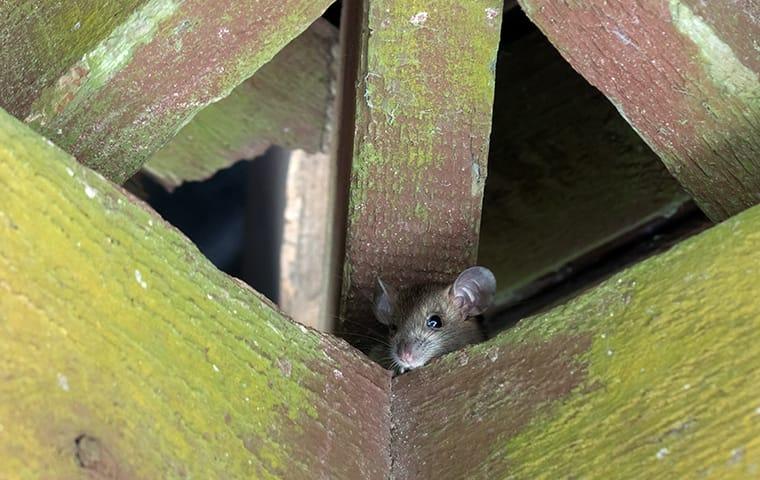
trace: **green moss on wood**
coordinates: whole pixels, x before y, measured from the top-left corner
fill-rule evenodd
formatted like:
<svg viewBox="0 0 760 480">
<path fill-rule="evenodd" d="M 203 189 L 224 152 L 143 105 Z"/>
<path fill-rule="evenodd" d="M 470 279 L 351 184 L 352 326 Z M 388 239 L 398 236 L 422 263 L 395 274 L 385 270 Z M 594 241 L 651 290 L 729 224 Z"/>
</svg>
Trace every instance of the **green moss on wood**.
<svg viewBox="0 0 760 480">
<path fill-rule="evenodd" d="M 594 85 L 607 95 L 626 119 L 660 157 L 664 163 L 710 218 L 719 221 L 758 203 L 760 186 L 760 129 L 760 86 L 757 56 L 747 39 L 757 37 L 759 33 L 753 7 L 727 0 L 712 2 L 709 9 L 701 2 L 690 0 L 659 0 L 647 6 L 618 1 L 554 2 L 543 0 L 521 0 L 524 9 L 569 62 Z"/>
<path fill-rule="evenodd" d="M 382 410 L 374 410 L 387 394 L 386 374 L 335 341 L 287 320 L 256 293 L 214 268 L 187 239 L 165 223 L 153 212 L 9 116 L 0 111 L 0 224 L 5 233 L 0 238 L 0 376 L 0 426 L 11 441 L 0 444 L 0 476 L 40 477 L 84 474 L 75 458 L 76 439 L 83 434 L 96 438 L 106 449 L 116 471 L 139 478 L 196 477 L 294 478 L 320 474 L 345 478 L 384 477 L 387 458 L 360 456 L 368 447 L 381 452 L 387 435 Z M 346 418 L 345 404 L 362 410 L 361 427 Z M 356 436 L 354 426 L 373 432 L 369 437 Z M 342 435 L 350 425 L 354 441 Z M 357 380 L 367 396 L 354 389 Z"/>
<path fill-rule="evenodd" d="M 41 133 L 52 139 L 82 162 L 118 182 L 122 182 L 138 169 L 147 158 L 169 140 L 202 109 L 228 95 L 232 89 L 255 72 L 320 15 L 331 2 L 327 0 L 314 1 L 292 0 L 271 5 L 249 0 L 233 2 L 216 2 L 153 0 L 142 5 L 65 72 L 38 96 L 27 119 Z"/>
<path fill-rule="evenodd" d="M 54 85 L 62 75 L 94 48 L 147 0 L 120 0 L 116 1 L 88 0 L 70 0 L 66 2 L 49 1 L 31 2 L 4 2 L 0 8 L 0 43 L 3 47 L 0 52 L 0 106 L 20 118 L 26 117 L 32 104 L 43 90 Z"/>
<path fill-rule="evenodd" d="M 479 418 L 479 425 L 503 425 L 490 433 L 490 441 L 467 477 L 503 471 L 511 478 L 697 478 L 754 478 L 760 465 L 760 307 L 756 280 L 760 266 L 760 207 L 755 207 L 671 249 L 615 276 L 588 293 L 548 313 L 528 319 L 489 342 L 446 357 L 419 375 L 433 385 L 426 387 L 421 379 L 407 381 L 440 393 L 439 378 L 467 376 L 456 387 L 457 392 L 479 392 L 465 404 L 449 403 L 438 393 L 439 400 L 447 404 L 447 436 L 467 435 L 468 418 Z M 475 375 L 512 352 L 523 352 L 524 357 L 514 358 L 511 372 L 535 372 L 512 384 L 498 379 L 511 378 L 509 372 L 492 371 L 489 376 Z M 538 402 L 529 419 L 516 426 L 508 416 Z M 584 349 L 564 361 L 560 370 L 542 368 L 585 343 Z M 446 440 L 436 433 L 416 446 L 421 453 L 429 448 Z M 573 390 L 556 396 L 570 376 L 581 380 Z M 558 386 L 550 396 L 548 392 L 552 385 Z"/>
<path fill-rule="evenodd" d="M 433 3 L 414 0 L 384 0 L 366 3 L 363 48 L 357 93 L 357 117 L 348 218 L 346 269 L 352 272 L 350 285 L 343 298 L 347 320 L 362 322 L 371 317 L 363 299 L 371 290 L 375 275 L 381 274 L 393 284 L 447 278 L 464 265 L 475 262 L 478 226 L 486 168 L 494 79 L 493 68 L 499 40 L 502 4 L 488 0 Z"/>
<path fill-rule="evenodd" d="M 335 62 L 332 51 L 337 41 L 337 29 L 325 21 L 319 20 L 300 36 L 290 43 L 252 77 L 241 84 L 227 97 L 205 108 L 166 145 L 148 160 L 145 167 L 148 172 L 168 187 L 173 188 L 185 181 L 201 180 L 241 159 L 250 159 L 262 153 L 272 144 L 292 149 L 299 148 L 313 153 L 328 148 L 324 145 L 329 119 L 328 112 L 331 107 Z"/>
<path fill-rule="evenodd" d="M 503 46 L 497 72 L 497 83 L 488 177 L 485 191 L 478 261 L 493 270 L 498 280 L 497 304 L 533 293 L 540 278 L 563 272 L 570 262 L 577 262 L 596 249 L 604 247 L 657 218 L 671 216 L 690 199 L 656 156 L 601 94 L 572 69 L 539 31 Z"/>
</svg>

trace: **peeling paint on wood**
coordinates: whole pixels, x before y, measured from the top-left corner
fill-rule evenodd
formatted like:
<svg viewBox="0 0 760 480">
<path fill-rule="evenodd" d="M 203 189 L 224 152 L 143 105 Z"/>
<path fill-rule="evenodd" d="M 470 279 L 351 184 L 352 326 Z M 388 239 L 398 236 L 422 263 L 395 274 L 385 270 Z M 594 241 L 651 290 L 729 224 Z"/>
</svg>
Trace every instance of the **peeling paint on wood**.
<svg viewBox="0 0 760 480">
<path fill-rule="evenodd" d="M 443 357 L 425 367 L 393 379 L 393 478 L 721 478 L 756 478 L 760 472 L 760 309 L 757 280 L 760 269 L 760 207 L 754 207 L 699 235 L 692 238 L 613 277 L 587 293 L 547 313 L 527 319 L 488 342 Z"/>
<path fill-rule="evenodd" d="M 715 220 L 722 220 L 760 201 L 760 62 L 756 47 L 750 43 L 760 37 L 760 7 L 757 2 L 715 1 L 708 4 L 696 1 L 660 0 L 646 3 L 621 1 L 556 2 L 547 0 L 520 0 L 523 9 L 574 67 L 605 94 L 659 156 L 671 172 L 694 197 L 708 216 Z"/>
<path fill-rule="evenodd" d="M 185 181 L 203 180 L 240 159 L 251 159 L 261 154 L 272 145 L 314 153 L 328 151 L 332 105 L 337 74 L 336 52 L 338 37 L 337 29 L 324 20 L 319 19 L 301 35 L 291 42 L 253 76 L 234 89 L 229 96 L 205 108 L 166 145 L 148 160 L 143 168 L 170 190 Z"/>
<path fill-rule="evenodd" d="M 94 168 L 116 182 L 124 181 L 204 107 L 224 97 L 236 86 L 254 73 L 293 38 L 299 34 L 323 12 L 332 0 L 267 2 L 240 0 L 232 2 L 207 2 L 200 0 L 149 0 L 137 6 L 110 32 L 96 43 L 89 42 L 87 50 L 60 74 L 61 66 L 57 62 L 45 76 L 60 75 L 54 80 L 46 80 L 46 86 L 32 102 L 25 120 L 85 164 Z M 30 12 L 22 28 L 52 24 L 54 29 L 65 27 L 56 23 L 60 15 L 68 16 L 68 12 L 47 8 Z M 44 74 L 31 67 L 25 67 L 12 75 L 11 80 L 28 79 L 27 69 L 34 69 L 36 75 Z M 56 52 L 69 51 L 70 44 L 63 42 L 53 46 Z M 27 36 L 35 30 L 12 30 L 10 35 Z M 32 65 L 41 60 L 33 55 L 27 62 Z M 26 102 L 28 98 L 23 92 L 15 96 Z M 97 9 L 99 5 L 87 3 L 90 9 Z M 84 17 L 92 12 L 80 12 Z"/>
<path fill-rule="evenodd" d="M 475 262 L 483 187 L 485 178 L 494 84 L 494 71 L 500 31 L 502 2 L 483 0 L 465 2 L 449 1 L 432 3 L 413 0 L 378 0 L 365 3 L 365 22 L 362 57 L 358 83 L 356 124 L 348 219 L 342 312 L 348 322 L 372 322 L 368 298 L 376 275 L 380 274 L 397 286 L 421 280 L 449 280 L 458 270 Z"/>
<path fill-rule="evenodd" d="M 85 167 L 9 115 L 0 111 L 0 276 L 0 433 L 0 478 L 72 478 L 86 475 L 127 478 L 387 478 L 389 466 L 389 374 L 341 341 L 310 330 L 287 319 L 257 293 L 214 268 L 191 243 L 146 206 Z"/>
<path fill-rule="evenodd" d="M 655 155 L 602 95 L 571 68 L 539 31 L 502 46 L 497 71 L 497 85 L 488 179 L 485 192 L 479 251 L 479 263 L 488 266 L 498 278 L 497 305 L 531 293 L 528 284 L 548 275 L 562 276 L 568 264 L 657 218 L 673 215 L 689 198 Z"/>
</svg>

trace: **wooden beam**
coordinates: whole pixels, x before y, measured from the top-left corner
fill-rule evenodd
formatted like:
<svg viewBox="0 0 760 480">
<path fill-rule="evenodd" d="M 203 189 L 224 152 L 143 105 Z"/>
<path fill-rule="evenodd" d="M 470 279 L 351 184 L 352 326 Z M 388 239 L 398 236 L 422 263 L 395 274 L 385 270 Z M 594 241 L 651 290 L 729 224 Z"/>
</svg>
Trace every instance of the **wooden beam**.
<svg viewBox="0 0 760 480">
<path fill-rule="evenodd" d="M 389 469 L 389 374 L 338 339 L 320 334 L 288 320 L 254 291 L 215 269 L 187 239 L 139 201 L 96 174 L 4 112 L 0 111 L 0 285 L 0 428 L 6 441 L 0 442 L 0 478 L 71 478 L 88 475 L 99 478 L 387 478 Z"/>
<path fill-rule="evenodd" d="M 394 285 L 404 285 L 414 281 L 450 279 L 452 274 L 476 259 L 481 204 L 485 177 L 494 83 L 494 67 L 500 32 L 502 2 L 487 0 L 464 2 L 449 0 L 423 6 L 412 0 L 372 0 L 364 4 L 363 49 L 358 78 L 356 119 L 341 312 L 348 322 L 372 322 L 368 299 L 376 275 L 380 274 Z"/>
<path fill-rule="evenodd" d="M 502 45 L 499 56 L 488 178 L 485 192 L 478 262 L 492 269 L 498 280 L 497 305 L 524 298 L 571 274 L 568 265 L 582 263 L 584 258 L 619 241 L 644 226 L 671 216 L 684 207 L 689 198 L 654 154 L 599 91 L 592 87 L 568 65 L 539 31 Z"/>
<path fill-rule="evenodd" d="M 233 90 L 229 96 L 205 108 L 168 143 L 150 158 L 143 168 L 170 190 L 185 181 L 203 180 L 240 159 L 254 159 L 273 145 L 315 153 L 329 153 L 335 83 L 337 79 L 337 52 L 338 30 L 324 19 L 318 19 L 305 32 L 290 43 L 256 73 Z"/>
<path fill-rule="evenodd" d="M 752 42 L 760 36 L 760 8 L 757 3 L 722 0 L 707 3 L 694 0 L 661 0 L 633 3 L 622 0 L 594 0 L 582 2 L 557 2 L 549 0 L 519 0 L 522 8 L 573 66 L 607 96 L 712 219 L 721 220 L 760 201 L 760 59 Z"/>
<path fill-rule="evenodd" d="M 715 227 L 617 275 L 582 296 L 543 315 L 527 319 L 491 341 L 444 357 L 426 367 L 393 379 L 393 478 L 698 478 L 755 478 L 760 464 L 760 306 L 756 279 L 760 262 L 760 207 L 755 207 Z"/>
<path fill-rule="evenodd" d="M 319 16 L 333 0 L 290 0 L 279 2 L 244 0 L 225 2 L 154 0 L 127 3 L 123 8 L 113 5 L 100 12 L 100 3 L 81 0 L 79 7 L 55 8 L 52 2 L 44 2 L 44 9 L 7 4 L 0 8 L 0 18 L 22 18 L 21 22 L 3 23 L 4 51 L 12 53 L 0 67 L 10 70 L 0 90 L 12 94 L 2 100 L 2 106 L 22 117 L 38 131 L 77 157 L 79 161 L 95 169 L 116 182 L 123 182 L 203 108 L 227 95 L 232 89 L 255 72 Z M 86 37 L 76 36 L 83 24 L 94 23 Z M 32 87 L 20 87 L 18 83 L 41 77 Z M 103 20 L 113 10 L 122 21 Z M 44 36 L 56 42 L 42 44 L 36 40 Z M 48 65 L 36 66 L 50 58 L 57 59 Z M 68 59 L 72 62 L 62 65 L 58 57 Z"/>
</svg>

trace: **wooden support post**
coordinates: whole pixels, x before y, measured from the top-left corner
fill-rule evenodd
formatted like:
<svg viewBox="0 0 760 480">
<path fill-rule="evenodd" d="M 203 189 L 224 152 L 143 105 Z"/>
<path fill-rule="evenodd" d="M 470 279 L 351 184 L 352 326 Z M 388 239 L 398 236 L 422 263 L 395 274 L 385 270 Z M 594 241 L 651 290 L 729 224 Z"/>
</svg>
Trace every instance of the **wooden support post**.
<svg viewBox="0 0 760 480">
<path fill-rule="evenodd" d="M 0 104 L 83 162 L 116 182 L 123 182 L 203 108 L 225 96 L 236 86 L 249 77 L 319 16 L 333 0 L 289 0 L 277 2 L 246 0 L 223 2 L 158 0 L 118 2 L 96 2 L 80 0 L 77 8 L 50 1 L 29 7 L 7 2 L 0 8 L 0 18 L 7 19 L 2 24 L 3 55 L 0 60 L 2 98 Z"/>
<path fill-rule="evenodd" d="M 423 280 L 450 280 L 455 272 L 475 261 L 483 190 L 485 180 L 494 83 L 494 64 L 499 40 L 502 2 L 493 0 L 459 1 L 448 0 L 424 5 L 410 0 L 371 0 L 364 3 L 363 49 L 358 78 L 356 117 L 342 301 L 342 314 L 348 322 L 372 322 L 369 299 L 376 275 L 381 275 L 392 284 L 401 285 Z"/>
<path fill-rule="evenodd" d="M 707 3 L 694 0 L 659 0 L 648 2 L 631 2 L 624 0 L 592 0 L 580 2 L 558 2 L 551 0 L 519 0 L 522 8 L 573 66 L 591 83 L 604 93 L 659 156 L 671 172 L 691 194 L 708 216 L 715 220 L 722 220 L 760 201 L 760 57 L 753 42 L 760 37 L 760 8 L 757 2 L 741 2 L 718 0 Z"/>
<path fill-rule="evenodd" d="M 335 323 L 331 313 L 328 284 L 333 281 L 331 265 L 332 232 L 330 221 L 331 206 L 334 195 L 333 183 L 334 163 L 331 156 L 325 153 L 308 154 L 301 149 L 289 152 L 288 172 L 286 183 L 283 237 L 280 256 L 279 294 L 278 305 L 289 315 L 300 322 L 323 331 L 332 331 Z"/>
<path fill-rule="evenodd" d="M 615 276 L 584 295 L 548 313 L 528 319 L 489 342 L 444 357 L 421 369 L 395 378 L 393 384 L 393 478 L 699 478 L 755 478 L 760 468 L 760 313 L 757 282 L 760 265 L 760 205 Z"/>
<path fill-rule="evenodd" d="M 204 109 L 167 144 L 150 158 L 143 169 L 170 190 L 185 181 L 205 180 L 217 171 L 243 159 L 254 159 L 272 145 L 290 149 L 300 149 L 309 153 L 329 153 L 332 129 L 334 92 L 337 74 L 337 51 L 338 30 L 322 18 L 318 20 L 279 52 L 253 76 L 234 89 L 230 95 Z"/>
<path fill-rule="evenodd" d="M 215 269 L 190 242 L 146 206 L 85 167 L 9 115 L 0 110 L 0 359 L 0 433 L 0 478 L 179 478 L 388 478 L 389 468 L 389 374 L 340 340 L 314 332 L 287 319 L 252 290 Z"/>
</svg>

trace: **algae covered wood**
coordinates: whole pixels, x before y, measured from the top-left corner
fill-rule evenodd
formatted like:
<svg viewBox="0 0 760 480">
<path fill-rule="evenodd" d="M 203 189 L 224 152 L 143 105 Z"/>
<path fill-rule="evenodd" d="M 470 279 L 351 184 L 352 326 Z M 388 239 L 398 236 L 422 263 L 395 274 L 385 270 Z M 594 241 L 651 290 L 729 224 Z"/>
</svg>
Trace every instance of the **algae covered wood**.
<svg viewBox="0 0 760 480">
<path fill-rule="evenodd" d="M 0 110 L 0 358 L 0 435 L 0 478 L 70 478 L 87 475 L 104 478 L 387 478 L 389 465 L 388 374 L 340 340 L 318 334 L 283 317 L 258 294 L 214 268 L 189 241 L 141 203 L 85 167 L 9 115 Z"/>
<path fill-rule="evenodd" d="M 664 254 L 649 259 L 613 277 L 587 293 L 547 313 L 527 319 L 488 342 L 448 355 L 422 369 L 393 379 L 393 478 L 516 478 L 756 478 L 760 473 L 760 310 L 757 279 L 760 272 L 760 207 L 754 207 L 699 235 L 685 241 Z"/>
<path fill-rule="evenodd" d="M 3 102 L 11 111 L 26 114 L 25 119 L 38 131 L 75 156 L 78 160 L 117 182 L 124 181 L 141 166 L 146 159 L 172 137 L 201 109 L 225 96 L 321 15 L 332 0 L 290 0 L 275 2 L 240 0 L 225 2 L 150 0 L 141 3 L 127 2 L 123 8 L 132 10 L 128 14 L 116 7 L 111 8 L 121 20 L 119 24 L 101 18 L 99 2 L 77 2 L 78 8 L 55 9 L 44 2 L 45 8 L 36 8 L 29 3 L 3 7 L 2 12 L 25 20 L 21 22 L 4 22 L 3 38 L 14 38 L 3 49 L 18 50 L 7 62 L 21 62 L 22 66 L 0 65 L 15 72 L 1 90 L 15 92 L 13 98 L 25 103 L 19 107 Z M 72 50 L 81 52 L 65 70 L 58 60 L 52 61 L 49 69 L 35 66 L 50 58 L 69 58 Z M 23 89 L 12 82 L 43 76 L 45 80 L 32 89 Z M 45 39 L 32 47 L 25 38 Z M 107 34 L 98 21 L 114 26 Z M 88 38 L 77 37 L 78 32 L 87 32 Z M 29 107 L 29 94 L 36 94 Z M 91 36 L 101 35 L 95 43 Z"/>
<path fill-rule="evenodd" d="M 337 71 L 336 51 L 338 38 L 337 29 L 323 19 L 317 19 L 306 31 L 291 42 L 250 78 L 234 89 L 228 96 L 204 109 L 169 142 L 146 162 L 144 169 L 166 187 L 173 188 L 185 181 L 203 180 L 240 159 L 251 159 L 263 153 L 272 145 L 293 149 L 298 148 L 310 153 L 328 152 L 332 121 L 331 114 Z"/>
<path fill-rule="evenodd" d="M 648 224 L 672 216 L 689 201 L 689 197 L 669 174 L 658 158 L 599 91 L 592 87 L 568 65 L 540 32 L 534 32 L 517 40 L 502 44 L 499 55 L 488 181 L 485 189 L 478 262 L 489 267 L 498 278 L 497 305 L 527 296 L 573 273 L 570 264 L 583 264 L 586 257 L 617 242 Z"/>
<path fill-rule="evenodd" d="M 494 85 L 494 68 L 500 33 L 503 2 L 488 0 L 425 3 L 409 0 L 371 0 L 364 3 L 362 50 L 356 96 L 356 123 L 351 177 L 342 301 L 342 312 L 349 323 L 370 321 L 369 300 L 375 276 L 381 274 L 390 283 L 398 286 L 416 281 L 449 279 L 457 270 L 475 262 L 482 197 L 485 179 Z"/>
<path fill-rule="evenodd" d="M 0 92 L 0 107 L 19 118 L 24 118 L 29 114 L 32 104 L 39 96 L 42 91 L 50 87 L 88 52 L 92 50 L 117 27 L 124 22 L 149 0 L 67 0 L 67 2 L 44 0 L 32 2 L 5 1 L 0 4 Z"/>
<path fill-rule="evenodd" d="M 523 9 L 572 65 L 611 100 L 629 122 L 660 157 L 670 171 L 689 192 L 712 220 L 720 220 L 760 202 L 760 58 L 755 41 L 760 37 L 760 6 L 757 2 L 677 0 L 659 0 L 648 2 L 597 0 L 581 2 L 558 2 L 547 0 L 519 0 Z"/>
</svg>

